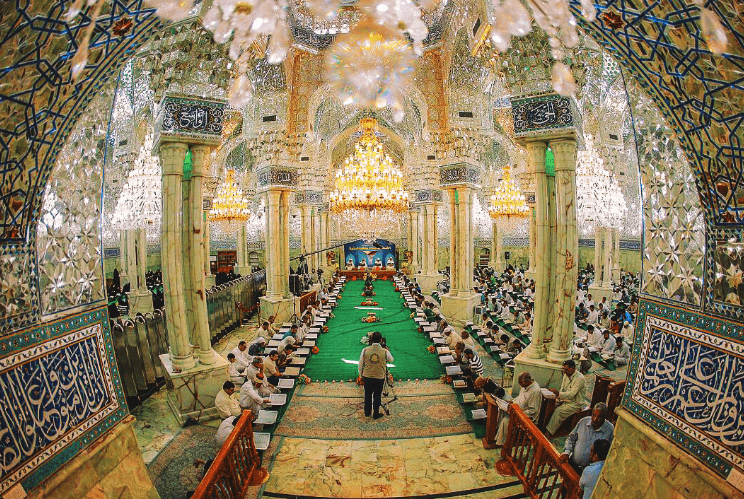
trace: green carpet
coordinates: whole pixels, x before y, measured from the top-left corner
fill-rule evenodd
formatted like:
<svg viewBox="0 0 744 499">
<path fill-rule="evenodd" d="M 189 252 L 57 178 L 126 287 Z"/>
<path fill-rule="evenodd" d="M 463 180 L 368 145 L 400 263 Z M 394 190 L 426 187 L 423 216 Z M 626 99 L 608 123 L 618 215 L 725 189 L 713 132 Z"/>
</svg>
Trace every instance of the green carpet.
<svg viewBox="0 0 744 499">
<path fill-rule="evenodd" d="M 388 347 L 395 360 L 390 371 L 395 379 L 434 379 L 444 374 L 444 369 L 441 365 L 436 354 L 430 353 L 427 349 L 431 344 L 429 339 L 417 331 L 416 323 L 410 316 L 410 310 L 403 307 L 403 301 L 394 289 L 391 281 L 376 280 L 374 284 L 376 295 L 373 299 L 381 310 L 374 310 L 382 322 L 367 324 L 360 322 L 372 309 L 355 309 L 366 299 L 361 296 L 364 281 L 347 281 L 338 305 L 333 311 L 336 316 L 328 321 L 329 332 L 320 335 L 317 344 L 320 351 L 308 360 L 304 373 L 314 381 L 331 380 L 346 381 L 355 379 L 358 375 L 358 361 L 364 345 L 359 341 L 368 331 L 380 331 L 387 340 Z"/>
</svg>

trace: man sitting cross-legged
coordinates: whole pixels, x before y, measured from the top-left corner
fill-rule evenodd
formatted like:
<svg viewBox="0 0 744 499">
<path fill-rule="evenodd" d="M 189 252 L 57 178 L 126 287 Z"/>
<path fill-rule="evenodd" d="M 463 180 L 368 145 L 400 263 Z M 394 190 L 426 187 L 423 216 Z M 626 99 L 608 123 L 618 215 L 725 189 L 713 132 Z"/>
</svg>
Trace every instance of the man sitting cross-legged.
<svg viewBox="0 0 744 499">
<path fill-rule="evenodd" d="M 222 390 L 219 391 L 215 398 L 215 405 L 221 418 L 226 418 L 230 416 L 238 416 L 242 413 L 238 401 L 233 396 L 235 389 L 235 384 L 231 381 L 225 381 Z"/>
<path fill-rule="evenodd" d="M 259 411 L 271 400 L 267 397 L 263 397 L 258 393 L 264 383 L 263 379 L 256 377 L 244 383 L 240 393 L 239 403 L 241 408 L 251 410 L 254 420 L 258 415 Z"/>
</svg>

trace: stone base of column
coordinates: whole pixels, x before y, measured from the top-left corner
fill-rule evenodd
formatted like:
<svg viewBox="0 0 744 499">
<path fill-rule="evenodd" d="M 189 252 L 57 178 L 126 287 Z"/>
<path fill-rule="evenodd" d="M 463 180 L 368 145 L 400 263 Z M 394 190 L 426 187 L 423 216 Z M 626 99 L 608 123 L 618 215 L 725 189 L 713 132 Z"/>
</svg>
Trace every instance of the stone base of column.
<svg viewBox="0 0 744 499">
<path fill-rule="evenodd" d="M 412 277 L 416 277 L 418 275 L 417 273 L 421 270 L 421 266 L 416 264 L 412 264 L 407 267 L 407 271 L 408 275 Z"/>
<path fill-rule="evenodd" d="M 216 285 L 216 276 L 211 274 L 205 276 L 205 287 L 208 289 Z"/>
<path fill-rule="evenodd" d="M 441 304 L 440 311 L 446 318 L 450 324 L 460 327 L 464 326 L 466 322 L 473 320 L 473 311 L 475 306 L 480 304 L 480 294 L 469 294 L 471 295 L 460 294 L 453 296 L 446 294 L 441 297 Z"/>
<path fill-rule="evenodd" d="M 513 359 L 515 364 L 512 392 L 515 397 L 519 392 L 518 377 L 521 372 L 525 371 L 529 372 L 541 388 L 550 388 L 559 389 L 562 381 L 562 363 L 553 363 L 548 361 L 544 358 L 531 358 L 523 352 Z"/>
<path fill-rule="evenodd" d="M 604 296 L 610 304 L 612 302 L 612 298 L 613 290 L 611 286 L 599 285 L 591 284 L 588 289 L 588 293 L 592 294 L 592 298 L 595 304 L 601 302 Z"/>
<path fill-rule="evenodd" d="M 214 405 L 214 399 L 225 381 L 229 379 L 228 370 L 229 362 L 217 354 L 215 363 L 207 366 L 199 364 L 194 368 L 181 372 L 174 372 L 169 355 L 159 355 L 165 371 L 168 404 L 180 424 L 184 423 L 189 417 L 197 418 L 201 421 L 219 418 L 218 412 Z M 193 396 L 198 393 L 198 400 Z"/>
<path fill-rule="evenodd" d="M 445 276 L 439 273 L 431 275 L 419 274 L 415 274 L 414 276 L 421 289 L 424 294 L 430 294 L 434 291 L 438 291 L 437 283 L 445 278 Z"/>
<path fill-rule="evenodd" d="M 294 310 L 294 307 L 299 308 L 300 300 L 298 297 L 292 298 L 279 298 L 263 296 L 264 297 L 260 297 L 260 306 L 261 310 L 260 315 L 260 321 L 267 320 L 269 316 L 274 316 L 277 323 L 286 322 L 290 320 L 293 314 L 297 313 L 299 318 L 299 310 Z"/>
<path fill-rule="evenodd" d="M 611 268 L 611 275 L 612 281 L 616 283 L 620 283 L 620 267 L 615 266 Z"/>
<path fill-rule="evenodd" d="M 136 289 L 126 294 L 127 295 L 129 306 L 129 315 L 133 317 L 140 313 L 144 314 L 150 312 L 150 313 L 154 311 L 153 307 L 152 294 L 149 290 L 142 290 Z"/>
<path fill-rule="evenodd" d="M 236 275 L 245 276 L 249 275 L 252 271 L 251 266 L 235 266 L 233 271 Z"/>
</svg>

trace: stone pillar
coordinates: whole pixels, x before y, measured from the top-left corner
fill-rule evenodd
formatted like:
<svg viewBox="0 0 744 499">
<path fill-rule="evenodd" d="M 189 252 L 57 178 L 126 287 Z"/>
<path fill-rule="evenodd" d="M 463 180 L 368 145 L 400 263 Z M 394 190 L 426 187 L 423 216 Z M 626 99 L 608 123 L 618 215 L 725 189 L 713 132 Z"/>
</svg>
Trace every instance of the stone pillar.
<svg viewBox="0 0 744 499">
<path fill-rule="evenodd" d="M 578 235 L 576 213 L 576 142 L 572 140 L 560 140 L 550 143 L 555 156 L 557 218 L 556 219 L 557 232 L 554 251 L 556 256 L 555 271 L 555 288 L 553 292 L 555 299 L 553 310 L 554 324 L 552 341 L 547 360 L 559 364 L 571 357 L 571 348 L 573 336 L 574 312 L 578 273 Z"/>
<path fill-rule="evenodd" d="M 197 331 L 198 327 L 194 322 L 193 305 L 194 287 L 192 282 L 189 263 L 192 259 L 192 253 L 191 249 L 192 239 L 190 199 L 191 182 L 191 178 L 182 177 L 182 196 L 181 200 L 182 220 L 182 233 L 181 237 L 182 243 L 181 251 L 182 255 L 182 266 L 184 289 L 183 293 L 185 306 L 187 331 L 189 331 L 189 340 L 193 348 L 198 347 L 199 341 Z"/>
<path fill-rule="evenodd" d="M 204 253 L 205 258 L 204 262 L 205 284 L 208 290 L 216 284 L 216 277 L 211 272 L 210 255 L 211 257 L 211 243 L 210 239 L 211 237 L 210 222 L 205 213 L 204 226 L 204 244 L 205 248 Z"/>
<path fill-rule="evenodd" d="M 438 272 L 437 265 L 437 235 L 436 230 L 438 205 L 433 203 L 422 204 L 422 230 L 420 231 L 422 235 L 421 248 L 421 273 L 416 275 L 417 282 L 420 284 L 423 292 L 428 294 L 436 290 L 437 282 L 443 278 Z"/>
<path fill-rule="evenodd" d="M 503 232 L 498 225 L 496 221 L 492 221 L 492 234 L 491 257 L 489 264 L 498 273 L 504 270 L 504 261 L 502 260 L 503 250 L 502 246 L 503 242 Z"/>
<path fill-rule="evenodd" d="M 127 230 L 120 230 L 120 270 L 119 275 L 120 281 L 120 285 L 123 289 L 123 285 L 130 281 L 129 280 L 128 264 L 127 257 L 128 253 L 127 242 Z"/>
<path fill-rule="evenodd" d="M 594 258 L 594 270 L 595 268 L 593 283 L 598 286 L 601 282 L 602 268 L 602 258 L 601 260 L 603 237 L 603 228 L 595 224 L 595 229 L 594 233 L 595 235 Z"/>
<path fill-rule="evenodd" d="M 615 228 L 613 232 L 614 232 L 614 249 L 613 254 L 612 279 L 614 282 L 619 284 L 621 279 L 620 276 L 620 232 L 619 228 Z"/>
<path fill-rule="evenodd" d="M 190 343 L 186 320 L 186 307 L 184 297 L 182 237 L 182 190 L 183 162 L 188 146 L 182 143 L 169 143 L 160 145 L 162 172 L 162 194 L 161 253 L 162 260 L 161 264 L 164 293 L 166 324 L 170 347 L 170 359 L 174 371 L 179 372 L 193 368 L 195 364 Z"/>
<path fill-rule="evenodd" d="M 310 244 L 311 246 L 310 251 L 315 252 L 319 249 L 318 242 L 318 230 L 317 225 L 318 221 L 317 208 L 312 206 L 310 217 Z M 309 265 L 311 272 L 316 271 L 319 267 L 319 254 L 317 252 L 311 256 Z"/>
<path fill-rule="evenodd" d="M 283 291 L 282 295 L 285 300 L 291 297 L 289 285 L 290 266 L 289 259 L 289 222 L 291 210 L 291 192 L 282 190 L 280 200 L 280 236 L 281 240 L 280 257 L 280 271 L 281 279 L 280 286 Z"/>
<path fill-rule="evenodd" d="M 127 294 L 129 305 L 129 316 L 135 316 L 140 313 L 143 314 L 153 311 L 152 293 L 147 289 L 146 282 L 147 254 L 147 248 L 146 233 L 144 228 L 127 229 L 127 258 L 129 262 L 130 281 L 130 290 Z"/>
<path fill-rule="evenodd" d="M 236 235 L 237 251 L 236 255 L 237 259 L 235 270 L 235 273 L 242 276 L 249 275 L 251 271 L 247 248 L 247 231 L 246 222 L 240 222 L 240 226 Z"/>
<path fill-rule="evenodd" d="M 280 250 L 282 243 L 280 231 L 280 208 L 281 190 L 270 190 L 267 194 L 266 219 L 266 263 L 267 297 L 279 299 L 283 296 L 283 289 L 281 286 L 281 268 L 280 261 L 281 257 Z"/>
<path fill-rule="evenodd" d="M 413 209 L 408 212 L 409 229 L 408 232 L 408 250 L 411 251 L 411 260 L 410 269 L 413 274 L 419 269 L 419 230 L 418 221 L 419 215 L 418 210 Z"/>
<path fill-rule="evenodd" d="M 306 205 L 300 206 L 301 218 L 301 248 L 300 253 L 304 255 L 312 252 L 312 232 L 311 228 L 312 218 L 312 208 Z M 310 270 L 312 266 L 312 257 L 307 257 L 306 264 Z"/>
<path fill-rule="evenodd" d="M 204 256 L 204 239 L 203 190 L 204 176 L 207 158 L 210 150 L 208 146 L 200 145 L 192 147 L 192 176 L 189 197 L 191 228 L 190 258 L 187 265 L 193 287 L 192 296 L 192 312 L 194 332 L 191 336 L 197 338 L 199 347 L 198 355 L 200 364 L 211 365 L 217 361 L 216 354 L 211 346 L 211 339 L 206 301 L 206 286 L 203 268 Z M 246 230 L 243 223 L 243 232 Z"/>
<path fill-rule="evenodd" d="M 528 269 L 525 273 L 525 277 L 534 280 L 536 275 L 536 225 L 535 206 L 534 203 L 529 204 L 528 237 L 528 256 L 529 260 Z"/>
<path fill-rule="evenodd" d="M 613 233 L 613 229 L 609 228 L 605 228 L 604 231 L 604 263 L 602 283 L 604 287 L 612 287 L 611 277 L 612 259 L 613 246 L 612 241 Z"/>
<path fill-rule="evenodd" d="M 320 224 L 320 233 L 319 244 L 320 250 L 329 247 L 328 232 L 328 212 L 324 210 L 319 212 Z M 327 260 L 327 252 L 324 251 L 319 254 L 320 268 L 328 269 Z M 327 270 L 324 276 L 324 282 L 331 278 Z"/>
<path fill-rule="evenodd" d="M 473 309 L 479 298 L 473 291 L 473 262 L 474 258 L 472 228 L 472 206 L 474 190 L 470 185 L 459 185 L 446 189 L 449 200 L 451 229 L 450 252 L 450 292 L 442 297 L 441 311 L 451 323 L 461 326 L 472 319 Z"/>
<path fill-rule="evenodd" d="M 531 342 L 524 351 L 525 356 L 532 358 L 541 358 L 545 356 L 543 345 L 547 327 L 549 303 L 553 298 L 550 292 L 550 270 L 549 266 L 550 230 L 550 218 L 548 198 L 548 183 L 545 165 L 546 150 L 547 146 L 545 142 L 529 142 L 527 148 L 530 168 L 535 174 L 536 201 L 535 206 L 535 290 L 534 303 L 533 334 Z"/>
</svg>

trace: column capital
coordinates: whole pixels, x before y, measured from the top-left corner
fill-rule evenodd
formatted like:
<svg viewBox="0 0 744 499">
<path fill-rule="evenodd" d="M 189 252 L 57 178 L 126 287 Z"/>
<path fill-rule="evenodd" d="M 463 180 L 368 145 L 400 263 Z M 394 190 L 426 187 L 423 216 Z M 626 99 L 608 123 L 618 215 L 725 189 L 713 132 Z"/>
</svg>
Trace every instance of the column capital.
<svg viewBox="0 0 744 499">
<path fill-rule="evenodd" d="M 192 163 L 192 168 L 191 177 L 202 177 L 205 175 L 206 163 L 207 163 L 206 159 L 211 151 L 211 147 L 207 145 L 191 145 Z"/>
<path fill-rule="evenodd" d="M 550 146 L 553 151 L 555 160 L 555 171 L 576 171 L 576 154 L 577 144 L 575 140 L 571 138 L 562 138 L 550 141 Z"/>
<path fill-rule="evenodd" d="M 545 173 L 546 171 L 546 160 L 547 142 L 538 140 L 528 142 L 524 145 L 527 150 L 530 174 Z"/>
<path fill-rule="evenodd" d="M 189 148 L 187 144 L 174 142 L 172 143 L 165 143 L 160 145 L 160 153 L 163 175 L 183 175 L 183 164 L 186 153 Z"/>
</svg>

